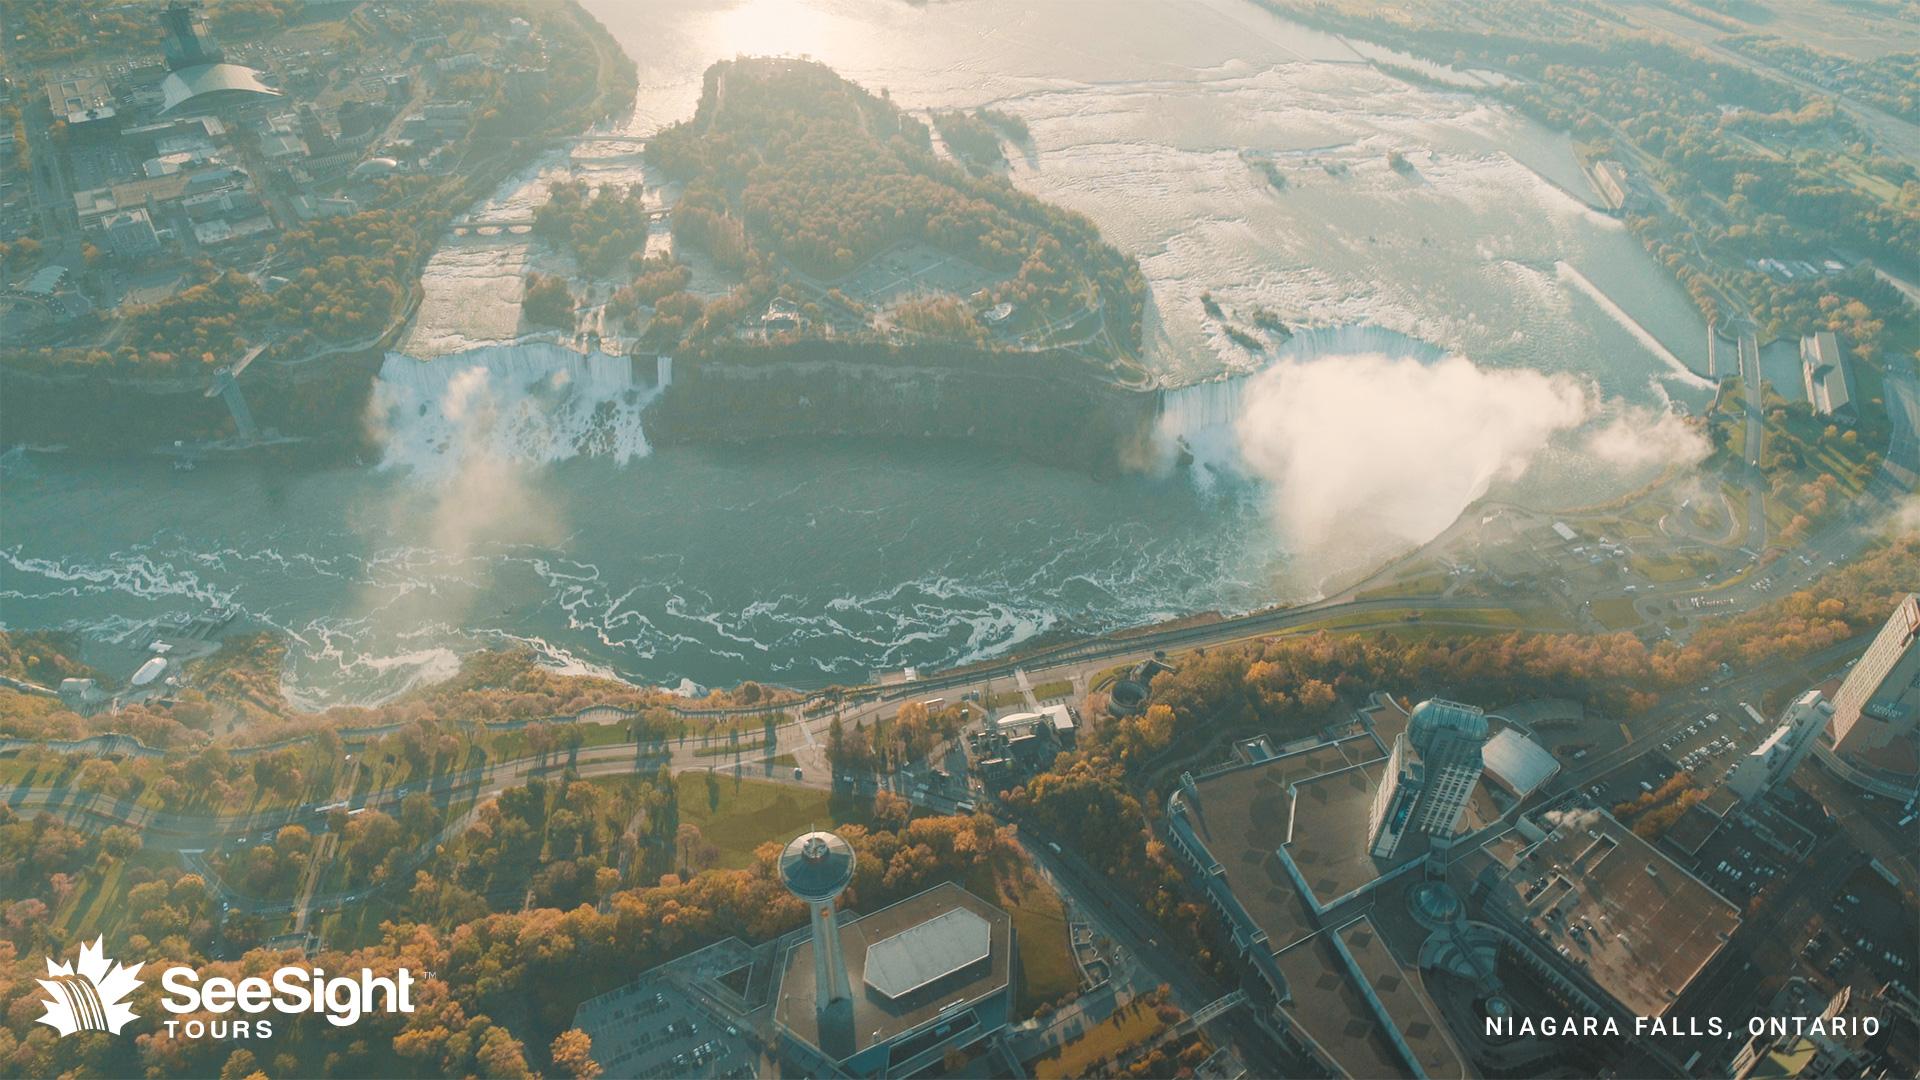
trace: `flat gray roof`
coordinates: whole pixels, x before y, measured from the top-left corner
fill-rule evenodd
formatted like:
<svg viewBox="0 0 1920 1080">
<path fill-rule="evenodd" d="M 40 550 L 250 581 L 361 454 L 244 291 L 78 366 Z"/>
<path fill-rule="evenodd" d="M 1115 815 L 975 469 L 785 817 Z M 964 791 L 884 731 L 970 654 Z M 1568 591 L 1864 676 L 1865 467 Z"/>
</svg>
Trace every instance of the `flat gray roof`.
<svg viewBox="0 0 1920 1080">
<path fill-rule="evenodd" d="M 1390 869 L 1426 853 L 1427 847 L 1422 834 L 1411 835 L 1393 860 L 1376 860 L 1371 853 L 1372 842 L 1368 832 L 1370 810 L 1384 773 L 1384 762 L 1376 762 L 1318 776 L 1298 783 L 1285 848 L 1320 908 L 1330 907 L 1341 898 L 1376 881 Z"/>
<path fill-rule="evenodd" d="M 1488 893 L 1487 902 L 1527 928 L 1540 944 L 1580 969 L 1630 1013 L 1642 1016 L 1663 1016 L 1692 981 L 1722 948 L 1741 922 L 1740 910 L 1680 865 L 1602 811 L 1559 814 L 1548 837 L 1515 854 L 1503 880 Z"/>
<path fill-rule="evenodd" d="M 889 1042 L 969 1003 L 981 1001 L 1010 987 L 1012 935 L 1009 914 L 950 881 L 838 927 L 846 968 L 854 990 L 849 1031 L 827 1034 L 825 1047 L 817 1011 L 812 938 L 803 939 L 786 955 L 775 1008 L 776 1021 L 798 1038 L 842 1061 L 878 1043 Z M 867 978 L 867 964 L 872 947 L 955 909 L 967 911 L 989 928 L 989 953 L 985 961 L 957 969 L 899 997 L 885 997 Z"/>
<path fill-rule="evenodd" d="M 901 998 L 944 977 L 988 958 L 991 946 L 991 927 L 978 915 L 961 907 L 944 912 L 870 945 L 866 953 L 864 983 L 891 999 Z"/>
<path fill-rule="evenodd" d="M 1517 729 L 1509 727 L 1501 730 L 1481 749 L 1485 770 L 1496 777 L 1517 795 L 1523 798 L 1541 786 L 1559 770 L 1559 764 L 1552 754 Z"/>
<path fill-rule="evenodd" d="M 1223 868 L 1226 885 L 1256 928 L 1267 933 L 1269 950 L 1277 951 L 1313 933 L 1318 927 L 1309 902 L 1284 867 L 1278 851 L 1286 839 L 1294 810 L 1290 785 L 1351 764 L 1339 745 L 1325 745 L 1227 771 L 1195 781 L 1195 798 L 1183 800 L 1186 823 L 1193 835 Z M 1372 738 L 1363 736 L 1345 740 L 1357 751 L 1377 756 Z M 1357 830 L 1364 844 L 1367 813 L 1363 805 Z"/>
<path fill-rule="evenodd" d="M 1364 917 L 1337 930 L 1339 942 L 1352 962 L 1350 973 L 1363 979 L 1384 1025 L 1389 1025 L 1404 1053 L 1412 1056 L 1426 1076 L 1435 1078 L 1468 1076 L 1466 1065 L 1445 1030 L 1421 984 L 1419 970 L 1401 963 L 1382 939 L 1370 917 Z"/>
<path fill-rule="evenodd" d="M 1364 979 L 1357 978 L 1336 944 L 1336 931 L 1320 931 L 1280 952 L 1274 959 L 1286 980 L 1290 1000 L 1281 1005 L 1296 1027 L 1316 1044 L 1322 1054 L 1348 1076 L 1368 1078 L 1405 1077 L 1414 1075 L 1403 1054 L 1397 1049 L 1392 1036 L 1368 1001 Z"/>
</svg>

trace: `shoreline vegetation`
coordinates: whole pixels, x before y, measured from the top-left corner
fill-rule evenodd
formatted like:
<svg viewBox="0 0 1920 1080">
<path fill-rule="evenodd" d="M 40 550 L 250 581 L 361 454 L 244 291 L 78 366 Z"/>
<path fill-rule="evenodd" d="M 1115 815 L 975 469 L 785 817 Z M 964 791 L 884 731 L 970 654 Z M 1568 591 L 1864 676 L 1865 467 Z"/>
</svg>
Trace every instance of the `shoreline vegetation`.
<svg viewBox="0 0 1920 1080">
<path fill-rule="evenodd" d="M 1800 592 L 1703 630 L 1689 645 L 1647 644 L 1630 634 L 1402 631 L 1281 635 L 1193 650 L 1152 680 L 1152 706 L 1139 716 L 1109 717 L 1097 687 L 1086 702 L 1078 745 L 1029 780 L 989 796 L 1021 823 L 1019 831 L 988 816 L 927 813 L 888 793 L 862 797 L 704 770 L 666 769 L 674 745 L 719 762 L 772 752 L 773 721 L 709 734 L 710 755 L 646 706 L 658 693 L 538 668 L 522 653 L 471 656 L 457 678 L 373 710 L 333 710 L 304 721 L 325 726 L 312 742 L 245 756 L 197 738 L 157 756 L 69 757 L 38 750 L 0 756 L 5 782 L 61 790 L 66 808 L 100 804 L 140 811 L 163 830 L 165 814 L 240 814 L 269 824 L 266 835 L 216 841 L 191 867 L 122 824 L 84 831 L 49 813 L 0 808 L 0 861 L 16 886 L 2 939 L 13 948 L 5 973 L 20 976 L 62 937 L 101 932 L 114 950 L 165 954 L 220 974 L 261 961 L 303 888 L 332 900 L 312 925 L 328 943 L 313 960 L 329 968 L 409 966 L 434 971 L 415 1015 L 381 1016 L 349 1053 L 294 1032 L 274 1044 L 289 1074 L 363 1075 L 439 1069 L 517 1076 L 558 1056 L 575 1005 L 651 965 L 731 934 L 764 941 L 802 918 L 771 868 L 794 820 L 831 824 L 859 853 L 850 902 L 866 911 L 944 880 L 958 881 L 1029 919 L 1020 1011 L 1043 1016 L 1074 993 L 1057 900 L 1020 849 L 1020 832 L 1066 836 L 1207 972 L 1231 973 L 1232 950 L 1205 908 L 1181 901 L 1180 871 L 1152 836 L 1153 809 L 1183 762 L 1251 733 L 1283 741 L 1315 731 L 1379 687 L 1419 689 L 1489 706 L 1540 697 L 1580 701 L 1592 716 L 1636 717 L 1689 690 L 1720 662 L 1786 667 L 1877 627 L 1920 552 L 1920 537 L 1889 542 Z M 10 1007 L 8 1060 L 27 1075 L 55 1075 L 79 1065 L 123 1076 L 151 1067 L 210 1075 L 242 1053 L 215 1041 L 58 1040 Z M 143 710 L 147 733 L 190 734 L 258 707 L 257 678 L 278 665 L 274 639 L 259 635 L 191 681 L 239 703 L 189 696 Z M 826 753 L 836 773 L 912 759 L 965 723 L 967 705 L 908 706 L 895 722 L 829 732 Z M 630 772 L 582 778 L 571 761 L 602 744 L 583 728 L 529 723 L 514 733 L 477 734 L 474 718 L 514 720 L 626 702 L 642 706 L 631 728 L 598 727 L 633 745 Z M 55 635 L 0 635 L 0 674 L 23 679 L 78 672 Z M 460 794 L 459 779 L 492 762 L 531 756 L 552 764 L 491 795 Z M 712 700 L 774 713 L 793 699 L 749 683 Z M 378 717 L 403 726 L 358 744 L 331 724 Z M 290 805 L 345 798 L 313 822 L 281 822 Z M 349 816 L 350 802 L 405 787 L 405 797 Z M 19 725 L 18 691 L 0 688 L 0 715 Z M 32 980 L 15 978 L 2 1004 L 16 1004 Z M 271 733 L 273 719 L 245 721 Z"/>
<path fill-rule="evenodd" d="M 880 685 L 836 686 L 807 692 L 753 681 L 691 697 L 667 689 L 599 676 L 561 673 L 542 665 L 530 650 L 488 651 L 469 656 L 451 679 L 411 689 L 379 705 L 344 705 L 308 712 L 290 703 L 278 692 L 285 640 L 269 631 L 231 636 L 209 658 L 191 663 L 185 687 L 163 697 L 86 717 L 70 710 L 50 692 L 65 677 L 91 677 L 108 693 L 123 689 L 74 658 L 80 642 L 61 631 L 0 631 L 0 739 L 63 745 L 110 734 L 134 739 L 133 761 L 215 751 L 239 760 L 309 747 L 335 755 L 342 743 L 374 749 L 419 742 L 419 728 L 458 729 L 469 748 L 541 752 L 617 742 L 694 741 L 705 757 L 776 749 L 776 726 L 886 696 Z M 1690 645 L 1644 644 L 1632 634 L 1518 629 L 1493 621 L 1481 627 L 1405 624 L 1400 633 L 1422 638 L 1457 636 L 1460 640 L 1569 641 L 1604 638 L 1631 643 L 1657 665 L 1658 685 L 1688 683 L 1710 662 L 1789 660 L 1876 625 L 1897 591 L 1904 559 L 1920 555 L 1920 537 L 1886 541 L 1803 589 L 1759 608 L 1704 625 Z M 1358 622 L 1349 630 L 1334 620 L 1296 632 L 1250 632 L 1249 642 L 1319 636 L 1394 636 L 1377 620 Z M 1192 617 L 1104 637 L 1121 642 L 1152 631 L 1233 621 Z M 1632 713 L 1646 708 L 1650 693 L 1608 700 L 1606 705 Z M 0 759 L 0 781 L 20 770 L 16 764 Z M 1489 598 L 1488 611 L 1506 606 Z"/>
</svg>

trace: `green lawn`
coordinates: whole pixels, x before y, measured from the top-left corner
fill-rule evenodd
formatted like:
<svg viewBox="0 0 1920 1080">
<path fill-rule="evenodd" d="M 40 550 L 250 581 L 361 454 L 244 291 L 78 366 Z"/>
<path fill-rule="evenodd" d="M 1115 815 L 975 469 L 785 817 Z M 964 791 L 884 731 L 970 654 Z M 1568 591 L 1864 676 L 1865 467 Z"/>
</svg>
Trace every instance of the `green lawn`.
<svg viewBox="0 0 1920 1080">
<path fill-rule="evenodd" d="M 1591 606 L 1593 615 L 1609 630 L 1622 630 L 1638 625 L 1641 620 L 1634 606 L 1634 601 L 1630 598 L 1621 597 L 1593 601 Z"/>
<path fill-rule="evenodd" d="M 868 824 L 867 806 L 831 797 L 826 791 L 767 781 L 731 777 L 723 771 L 715 773 L 684 773 L 676 778 L 681 821 L 698 826 L 704 839 L 720 850 L 717 867 L 742 868 L 752 865 L 755 850 L 766 841 L 790 839 L 809 828 L 828 828 L 846 823 Z M 713 787 L 709 789 L 708 775 L 713 776 Z"/>
<path fill-rule="evenodd" d="M 153 873 L 129 873 L 137 868 L 155 873 L 179 866 L 178 856 L 171 852 L 140 850 L 123 861 L 115 862 L 103 875 L 90 868 L 81 873 L 75 889 L 55 911 L 53 925 L 61 937 L 68 940 L 91 939 L 95 934 L 104 935 L 109 945 L 125 941 L 126 893 L 138 882 L 152 879 Z"/>
<path fill-rule="evenodd" d="M 744 740 L 731 744 L 723 740 L 717 740 L 710 745 L 698 747 L 693 751 L 696 757 L 732 757 L 736 755 L 758 757 L 762 751 L 763 739 L 757 738 Z"/>
<path fill-rule="evenodd" d="M 631 733 L 625 724 L 578 724 L 574 725 L 552 725 L 549 729 L 556 741 L 557 748 L 552 754 L 564 755 L 566 751 L 565 737 L 570 728 L 577 728 L 581 735 L 581 748 L 615 745 L 632 742 Z M 523 729 L 488 735 L 486 742 L 489 759 L 496 762 L 533 756 Z"/>
<path fill-rule="evenodd" d="M 1447 575 L 1438 571 L 1399 579 L 1377 587 L 1365 590 L 1357 594 L 1358 600 L 1437 595 L 1446 589 Z"/>
<path fill-rule="evenodd" d="M 1359 612 L 1326 618 L 1283 632 L 1289 635 L 1328 631 L 1393 629 L 1397 634 L 1401 629 L 1412 630 L 1424 623 L 1447 627 L 1457 632 L 1467 628 L 1484 628 L 1496 630 L 1517 629 L 1530 626 L 1557 627 L 1566 625 L 1564 617 L 1555 611 L 1540 609 L 1523 611 L 1500 607 L 1445 609 L 1424 612 L 1415 620 L 1404 616 L 1417 613 L 1410 609 L 1405 612 Z"/>
<path fill-rule="evenodd" d="M 1016 1015 L 1026 1015 L 1042 1003 L 1055 1001 L 1079 988 L 1080 975 L 1072 954 L 1064 905 L 1056 892 L 1023 858 L 1014 866 L 997 869 L 982 867 L 962 884 L 971 891 L 1002 906 L 1010 913 L 1019 957 Z"/>
<path fill-rule="evenodd" d="M 870 824 L 865 801 L 834 798 L 824 791 L 762 780 L 734 779 L 723 772 L 713 774 L 715 785 L 709 789 L 708 774 L 695 772 L 677 776 L 681 821 L 698 826 L 704 839 L 720 850 L 716 867 L 743 868 L 752 865 L 755 851 L 766 842 L 787 840 L 809 827 L 828 828 L 846 824 Z M 1079 976 L 1070 951 L 1063 903 L 1051 887 L 1023 862 L 1017 868 L 983 869 L 964 885 L 982 897 L 994 900 L 1011 912 L 1020 950 L 1019 1000 L 1023 1009 L 1059 998 L 1079 986 Z"/>
<path fill-rule="evenodd" d="M 1635 554 L 1629 558 L 1629 568 L 1656 582 L 1672 582 L 1694 578 L 1717 567 L 1719 560 L 1710 554 L 1701 551 L 1683 553 Z"/>
</svg>

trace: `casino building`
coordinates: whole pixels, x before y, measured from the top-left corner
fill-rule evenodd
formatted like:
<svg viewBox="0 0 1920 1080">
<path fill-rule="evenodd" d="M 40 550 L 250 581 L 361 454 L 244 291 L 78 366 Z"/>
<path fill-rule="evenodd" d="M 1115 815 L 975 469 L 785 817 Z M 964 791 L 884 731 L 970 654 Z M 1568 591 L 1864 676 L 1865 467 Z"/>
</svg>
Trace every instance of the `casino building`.
<svg viewBox="0 0 1920 1080">
<path fill-rule="evenodd" d="M 163 100 L 161 115 L 167 118 L 202 115 L 277 98 L 281 94 L 264 83 L 255 69 L 225 61 L 225 56 L 193 6 L 184 0 L 173 0 L 160 16 L 165 35 L 164 54 L 168 73 L 161 85 Z"/>
</svg>

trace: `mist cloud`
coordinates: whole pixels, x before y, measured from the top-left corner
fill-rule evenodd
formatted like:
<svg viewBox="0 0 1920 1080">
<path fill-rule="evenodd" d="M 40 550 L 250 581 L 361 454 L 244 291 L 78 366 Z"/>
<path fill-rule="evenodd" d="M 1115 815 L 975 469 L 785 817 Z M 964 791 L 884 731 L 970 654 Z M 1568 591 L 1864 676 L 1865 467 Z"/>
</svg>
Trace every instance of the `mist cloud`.
<svg viewBox="0 0 1920 1080">
<path fill-rule="evenodd" d="M 1273 484 L 1277 522 L 1296 548 L 1304 551 L 1352 540 L 1370 548 L 1421 543 L 1439 533 L 1497 480 L 1516 478 L 1556 434 L 1580 426 L 1592 412 L 1589 392 L 1575 379 L 1527 370 L 1488 370 L 1456 356 L 1430 363 L 1371 353 L 1281 363 L 1252 377 L 1235 430 L 1242 465 Z"/>
<path fill-rule="evenodd" d="M 1672 412 L 1624 406 L 1610 422 L 1591 433 L 1584 442 L 1585 452 L 1601 462 L 1620 469 L 1631 470 L 1659 466 L 1694 466 L 1705 460 L 1712 450 L 1711 443 L 1698 425 Z"/>
<path fill-rule="evenodd" d="M 515 452 L 527 429 L 544 421 L 520 378 L 504 377 L 482 363 L 430 372 L 431 377 L 408 382 L 378 381 L 367 415 L 370 436 L 383 446 L 385 464 L 398 467 L 402 481 L 383 489 L 383 502 L 361 518 L 362 527 L 378 533 L 382 546 L 399 546 L 454 572 L 434 573 L 435 586 L 418 588 L 411 573 L 369 582 L 360 587 L 354 611 L 378 637 L 403 639 L 423 626 L 467 626 L 492 582 L 495 552 L 507 544 L 552 547 L 566 536 L 559 509 L 537 481 L 544 464 Z M 417 676 L 424 680 L 447 677 L 454 668 L 444 658 L 424 654 L 397 658 L 404 663 L 434 661 Z M 563 370 L 545 381 L 562 388 L 568 378 Z M 387 369 L 415 375 L 413 368 Z"/>
<path fill-rule="evenodd" d="M 1500 482 L 1517 479 L 1548 446 L 1572 447 L 1603 469 L 1629 473 L 1670 466 L 1690 468 L 1708 457 L 1712 446 L 1696 422 L 1670 412 L 1602 399 L 1590 382 L 1570 375 L 1482 367 L 1460 356 L 1424 359 L 1377 350 L 1285 360 L 1247 379 L 1231 425 L 1233 467 L 1266 482 L 1276 527 L 1300 569 L 1318 581 L 1424 543 L 1446 530 L 1466 508 Z M 1182 441 L 1203 461 L 1213 459 L 1204 436 L 1182 433 Z"/>
</svg>

